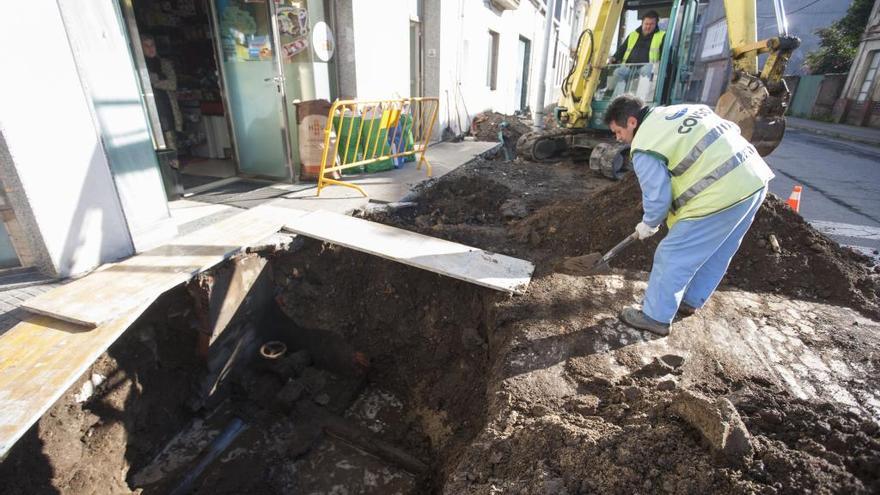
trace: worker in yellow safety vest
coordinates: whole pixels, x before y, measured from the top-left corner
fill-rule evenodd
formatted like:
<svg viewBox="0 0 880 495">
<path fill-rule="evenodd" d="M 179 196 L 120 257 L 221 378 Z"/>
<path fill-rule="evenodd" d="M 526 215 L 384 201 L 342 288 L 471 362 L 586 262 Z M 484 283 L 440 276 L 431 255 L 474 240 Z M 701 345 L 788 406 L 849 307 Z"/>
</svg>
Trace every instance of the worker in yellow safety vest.
<svg viewBox="0 0 880 495">
<path fill-rule="evenodd" d="M 634 230 L 642 241 L 655 234 L 664 219 L 670 231 L 656 248 L 653 264 L 641 310 L 631 307 L 622 310 L 621 319 L 630 326 L 666 336 L 675 315 L 689 316 L 704 305 L 718 286 L 767 193 L 767 185 L 774 175 L 757 151 L 741 134 L 737 125 L 720 117 L 705 105 L 687 104 L 650 108 L 634 95 L 622 95 L 611 102 L 603 118 L 620 142 L 630 143 L 632 163 L 642 191 L 643 217 Z"/>
<path fill-rule="evenodd" d="M 659 62 L 666 31 L 658 30 L 659 15 L 655 10 L 649 10 L 643 15 L 640 27 L 630 33 L 611 59 L 611 63 L 628 63 L 632 64 L 653 63 Z"/>
<path fill-rule="evenodd" d="M 608 61 L 612 64 L 621 64 L 608 75 L 605 87 L 599 90 L 600 97 L 613 95 L 619 80 L 627 80 L 634 72 L 625 64 L 641 64 L 636 74 L 653 80 L 653 65 L 659 63 L 661 57 L 663 44 L 666 32 L 658 29 L 659 15 L 655 10 L 649 10 L 643 15 L 640 27 L 630 33 L 613 56 Z"/>
</svg>

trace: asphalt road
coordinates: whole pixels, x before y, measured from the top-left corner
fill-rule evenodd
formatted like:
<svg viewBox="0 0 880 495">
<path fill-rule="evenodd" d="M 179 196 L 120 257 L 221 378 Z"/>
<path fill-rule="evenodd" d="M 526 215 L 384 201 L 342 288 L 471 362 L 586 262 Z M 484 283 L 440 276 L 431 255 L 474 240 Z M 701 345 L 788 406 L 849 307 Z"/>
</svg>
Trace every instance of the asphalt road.
<svg viewBox="0 0 880 495">
<path fill-rule="evenodd" d="M 776 174 L 770 186 L 770 191 L 786 199 L 796 184 L 803 186 L 800 209 L 802 216 L 817 228 L 843 245 L 853 247 L 880 260 L 875 251 L 880 251 L 880 147 L 865 145 L 788 128 L 780 146 L 766 159 Z"/>
</svg>

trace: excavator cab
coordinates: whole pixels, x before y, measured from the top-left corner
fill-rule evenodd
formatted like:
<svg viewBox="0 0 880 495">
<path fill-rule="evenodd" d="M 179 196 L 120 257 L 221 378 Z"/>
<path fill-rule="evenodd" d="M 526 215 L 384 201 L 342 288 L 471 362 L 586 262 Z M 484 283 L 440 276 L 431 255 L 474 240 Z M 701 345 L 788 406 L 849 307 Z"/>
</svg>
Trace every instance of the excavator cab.
<svg viewBox="0 0 880 495">
<path fill-rule="evenodd" d="M 598 102 L 610 101 L 622 94 L 634 94 L 650 105 L 655 104 L 656 76 L 659 72 L 660 63 L 643 63 L 641 64 L 610 64 L 603 68 L 599 80 L 600 87 L 594 95 L 594 109 Z"/>
<path fill-rule="evenodd" d="M 590 166 L 610 177 L 616 177 L 625 153 L 615 142 L 603 121 L 605 111 L 614 97 L 624 93 L 634 93 L 651 105 L 667 105 L 693 101 L 693 95 L 689 94 L 691 74 L 695 58 L 694 33 L 703 0 L 594 0 L 590 4 L 576 49 L 576 60 L 562 84 L 561 94 L 555 114 L 560 129 L 525 133 L 517 143 L 518 155 L 531 160 L 549 160 L 568 150 L 590 153 Z M 782 0 L 772 0 L 776 14 L 779 36 L 757 41 L 756 0 L 724 0 L 726 19 L 722 33 L 713 45 L 717 56 L 729 55 L 733 64 L 726 90 L 718 100 L 715 112 L 739 126 L 743 136 L 751 142 L 762 156 L 769 154 L 781 141 L 785 128 L 784 114 L 791 97 L 782 77 L 788 59 L 799 44 L 798 38 L 788 35 Z M 658 26 L 665 34 L 659 62 L 644 64 L 611 63 L 609 57 L 631 32 L 641 25 L 641 19 L 648 10 L 656 11 L 660 17 Z M 767 56 L 759 68 L 759 54 Z M 707 40 L 703 39 L 701 45 L 705 51 Z"/>
<path fill-rule="evenodd" d="M 687 64 L 698 0 L 671 1 L 643 0 L 631 0 L 624 2 L 608 53 L 613 53 L 629 34 L 638 28 L 645 13 L 651 9 L 660 15 L 657 29 L 666 32 L 660 61 L 652 63 L 609 63 L 601 68 L 598 78 L 598 87 L 593 96 L 588 128 L 602 130 L 608 129 L 603 120 L 606 107 L 615 98 L 624 93 L 634 94 L 650 105 L 666 105 L 671 103 L 672 94 L 683 95 L 688 73 L 676 70 L 678 66 Z"/>
</svg>

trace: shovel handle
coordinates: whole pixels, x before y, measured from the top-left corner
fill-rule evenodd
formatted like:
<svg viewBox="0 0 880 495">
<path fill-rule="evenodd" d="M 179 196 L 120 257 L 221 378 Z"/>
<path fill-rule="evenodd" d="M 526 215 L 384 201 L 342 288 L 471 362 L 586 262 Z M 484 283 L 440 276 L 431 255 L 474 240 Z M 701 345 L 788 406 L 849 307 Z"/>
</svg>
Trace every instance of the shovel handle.
<svg viewBox="0 0 880 495">
<path fill-rule="evenodd" d="M 602 257 L 601 262 L 607 262 L 615 256 L 622 250 L 635 241 L 638 240 L 638 232 L 634 232 L 628 236 L 612 248 Z"/>
</svg>

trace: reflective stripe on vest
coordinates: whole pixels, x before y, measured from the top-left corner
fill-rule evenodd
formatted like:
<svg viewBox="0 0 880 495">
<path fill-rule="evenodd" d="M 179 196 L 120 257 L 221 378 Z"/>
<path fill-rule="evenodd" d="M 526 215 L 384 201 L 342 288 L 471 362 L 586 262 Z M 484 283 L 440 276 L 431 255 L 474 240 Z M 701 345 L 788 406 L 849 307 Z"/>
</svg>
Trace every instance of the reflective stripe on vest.
<svg viewBox="0 0 880 495">
<path fill-rule="evenodd" d="M 645 116 L 634 137 L 631 147 L 631 153 L 644 152 L 658 157 L 664 162 L 670 175 L 672 202 L 667 222 L 670 227 L 679 220 L 702 217 L 732 206 L 762 188 L 774 175 L 750 143 L 742 137 L 736 124 L 723 119 L 705 105 L 687 104 L 656 107 Z"/>
<path fill-rule="evenodd" d="M 711 130 L 696 143 L 688 154 L 674 167 L 670 167 L 670 173 L 674 176 L 679 176 L 685 173 L 705 151 L 707 148 L 726 132 L 734 128 L 734 125 L 728 121 L 723 121 Z"/>
<path fill-rule="evenodd" d="M 651 40 L 649 51 L 649 62 L 652 63 L 659 62 L 661 55 L 661 48 L 662 42 L 665 36 L 665 31 L 657 30 Z M 640 35 L 638 31 L 632 31 L 627 38 L 627 46 L 623 58 L 623 63 L 628 62 L 629 57 Z"/>
<path fill-rule="evenodd" d="M 746 149 L 737 153 L 679 195 L 673 202 L 673 208 L 677 210 L 681 209 L 687 202 L 742 164 L 749 158 L 755 154 L 756 150 L 753 146 L 749 145 Z"/>
</svg>

